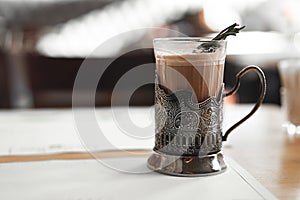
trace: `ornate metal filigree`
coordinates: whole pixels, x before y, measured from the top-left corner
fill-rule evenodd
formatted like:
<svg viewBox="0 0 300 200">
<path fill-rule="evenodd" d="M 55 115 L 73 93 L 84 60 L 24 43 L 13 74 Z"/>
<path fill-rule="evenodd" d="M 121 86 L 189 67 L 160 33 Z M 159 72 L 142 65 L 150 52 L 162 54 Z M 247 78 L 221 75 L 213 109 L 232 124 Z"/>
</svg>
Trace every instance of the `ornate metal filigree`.
<svg viewBox="0 0 300 200">
<path fill-rule="evenodd" d="M 155 112 L 156 126 L 155 145 L 154 149 L 155 151 L 173 155 L 205 155 L 217 152 L 221 150 L 222 142 L 222 127 L 223 115 L 222 111 L 223 103 L 223 86 L 221 89 L 217 97 L 213 96 L 200 103 L 196 103 L 192 101 L 192 91 L 182 90 L 176 91 L 175 93 L 169 94 L 156 83 L 155 90 Z"/>
</svg>

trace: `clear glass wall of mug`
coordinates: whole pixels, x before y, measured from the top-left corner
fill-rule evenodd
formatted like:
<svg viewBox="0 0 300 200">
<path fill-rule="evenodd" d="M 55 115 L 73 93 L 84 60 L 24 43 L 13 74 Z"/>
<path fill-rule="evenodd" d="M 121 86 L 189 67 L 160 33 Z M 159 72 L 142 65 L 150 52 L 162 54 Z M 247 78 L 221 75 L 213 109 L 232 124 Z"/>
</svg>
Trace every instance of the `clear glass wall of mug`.
<svg viewBox="0 0 300 200">
<path fill-rule="evenodd" d="M 171 39 L 165 38 L 154 40 L 154 45 L 156 61 L 156 79 L 157 83 L 166 88 L 171 92 L 174 92 L 178 90 L 189 90 L 193 91 L 193 100 L 196 102 L 200 102 L 206 99 L 210 96 L 217 96 L 217 95 L 221 88 L 223 83 L 224 69 L 224 65 L 226 53 L 226 41 L 218 41 L 217 44 L 218 48 L 213 49 L 213 47 L 204 51 L 198 47 L 206 43 L 205 39 L 195 38 L 196 39 L 174 38 Z"/>
</svg>

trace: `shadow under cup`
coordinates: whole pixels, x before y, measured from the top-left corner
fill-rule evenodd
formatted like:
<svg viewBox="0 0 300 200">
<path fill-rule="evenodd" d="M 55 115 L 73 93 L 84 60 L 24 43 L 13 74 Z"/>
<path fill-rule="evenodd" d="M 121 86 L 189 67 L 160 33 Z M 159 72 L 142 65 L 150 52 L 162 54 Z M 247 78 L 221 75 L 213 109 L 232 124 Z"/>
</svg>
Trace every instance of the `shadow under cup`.
<svg viewBox="0 0 300 200">
<path fill-rule="evenodd" d="M 278 66 L 282 84 L 281 93 L 281 98 L 282 106 L 285 117 L 285 121 L 283 126 L 289 134 L 300 134 L 300 59 L 287 59 L 289 60 L 284 60 L 280 62 Z"/>
</svg>

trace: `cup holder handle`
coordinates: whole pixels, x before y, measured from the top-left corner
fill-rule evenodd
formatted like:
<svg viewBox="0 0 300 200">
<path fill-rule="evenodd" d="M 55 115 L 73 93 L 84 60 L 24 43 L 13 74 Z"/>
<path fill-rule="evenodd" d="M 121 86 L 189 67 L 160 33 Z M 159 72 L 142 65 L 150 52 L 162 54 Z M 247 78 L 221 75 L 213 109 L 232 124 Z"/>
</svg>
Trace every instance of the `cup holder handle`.
<svg viewBox="0 0 300 200">
<path fill-rule="evenodd" d="M 238 90 L 240 86 L 240 79 L 246 74 L 251 71 L 255 71 L 260 79 L 261 87 L 260 95 L 255 105 L 249 113 L 244 117 L 228 129 L 222 137 L 222 141 L 226 141 L 229 134 L 236 128 L 252 116 L 258 109 L 261 105 L 264 99 L 266 92 L 266 79 L 264 74 L 262 70 L 257 66 L 253 65 L 249 65 L 240 71 L 236 76 L 235 86 L 227 93 L 226 92 L 225 97 L 227 97 L 236 93 Z"/>
</svg>

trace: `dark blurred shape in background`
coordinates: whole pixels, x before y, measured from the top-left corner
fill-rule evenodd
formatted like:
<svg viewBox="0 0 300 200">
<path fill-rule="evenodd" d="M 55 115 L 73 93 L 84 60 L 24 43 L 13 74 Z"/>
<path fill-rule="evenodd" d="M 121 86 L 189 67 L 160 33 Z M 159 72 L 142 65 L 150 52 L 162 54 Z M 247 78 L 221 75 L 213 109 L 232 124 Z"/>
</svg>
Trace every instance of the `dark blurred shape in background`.
<svg viewBox="0 0 300 200">
<path fill-rule="evenodd" d="M 276 66 L 280 59 L 299 56 L 300 44 L 300 2 L 295 0 L 250 0 L 240 1 L 236 0 L 222 1 L 213 0 L 204 2 L 197 0 L 104 0 L 0 0 L 0 108 L 54 107 L 70 107 L 72 103 L 72 91 L 75 78 L 81 64 L 86 57 L 103 42 L 120 33 L 136 29 L 148 27 L 163 27 L 159 33 L 154 31 L 145 31 L 141 34 L 129 34 L 125 37 L 119 37 L 117 42 L 112 42 L 105 50 L 99 51 L 90 58 L 95 63 L 95 67 L 101 67 L 106 63 L 114 61 L 101 79 L 98 86 L 99 90 L 96 95 L 96 106 L 109 106 L 112 89 L 120 77 L 135 66 L 147 63 L 154 63 L 153 51 L 148 49 L 144 51 L 139 51 L 128 53 L 115 60 L 121 52 L 126 52 L 132 48 L 141 49 L 152 44 L 152 38 L 158 36 L 171 36 L 167 29 L 174 30 L 190 36 L 206 36 L 214 33 L 235 22 L 246 25 L 245 31 L 236 38 L 229 38 L 225 77 L 227 87 L 232 86 L 235 74 L 243 67 L 248 64 L 260 65 L 266 73 L 268 84 L 268 92 L 264 103 L 280 104 L 280 97 L 279 93 L 280 83 Z M 258 79 L 253 73 L 245 77 L 237 97 L 237 102 L 244 103 L 255 102 L 257 97 Z M 137 90 L 132 97 L 130 103 L 134 105 L 153 105 L 153 85 L 145 85 Z M 146 72 L 140 76 L 154 76 L 154 65 Z M 122 100 L 122 92 L 126 93 L 130 88 L 125 88 L 119 95 L 118 105 L 126 104 Z M 86 106 L 84 100 L 81 106 Z"/>
</svg>

